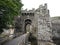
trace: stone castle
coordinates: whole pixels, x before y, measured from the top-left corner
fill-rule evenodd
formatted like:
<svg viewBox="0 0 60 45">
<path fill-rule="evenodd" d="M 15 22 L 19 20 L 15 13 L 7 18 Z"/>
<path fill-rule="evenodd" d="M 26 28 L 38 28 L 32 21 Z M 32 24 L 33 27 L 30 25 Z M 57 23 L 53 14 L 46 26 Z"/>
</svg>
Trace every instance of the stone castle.
<svg viewBox="0 0 60 45">
<path fill-rule="evenodd" d="M 43 4 L 45 5 L 40 5 L 38 9 L 34 9 L 34 8 L 31 10 L 26 10 L 28 9 L 24 10 L 21 10 L 21 15 L 19 16 L 15 19 L 16 31 L 22 33 L 31 32 L 33 36 L 37 39 L 37 44 L 40 45 L 47 45 L 49 42 L 53 42 L 52 38 L 55 36 L 56 36 L 54 32 L 55 31 L 56 33 L 56 30 L 54 26 L 56 23 L 53 23 L 53 21 L 51 17 L 50 16 L 49 11 L 47 7 L 47 4 Z M 46 42 L 47 44 L 45 44 Z M 55 19 L 55 18 L 54 17 L 54 19 Z M 54 24 L 54 25 L 53 26 L 53 24 Z M 45 42 L 44 43 L 44 41 L 45 41 Z M 40 42 L 41 42 L 41 43 L 40 44 Z"/>
</svg>

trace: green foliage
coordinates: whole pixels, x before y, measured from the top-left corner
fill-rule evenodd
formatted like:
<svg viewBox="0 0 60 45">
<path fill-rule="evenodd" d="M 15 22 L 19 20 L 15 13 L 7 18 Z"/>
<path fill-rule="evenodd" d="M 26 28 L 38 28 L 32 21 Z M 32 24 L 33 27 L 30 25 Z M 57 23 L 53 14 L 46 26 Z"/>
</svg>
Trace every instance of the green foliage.
<svg viewBox="0 0 60 45">
<path fill-rule="evenodd" d="M 0 0 L 0 12 L 2 12 L 2 16 L 0 16 L 0 29 L 3 28 L 5 28 L 7 24 L 13 24 L 13 21 L 15 16 L 20 15 L 20 11 L 22 6 L 22 4 L 20 0 Z"/>
</svg>

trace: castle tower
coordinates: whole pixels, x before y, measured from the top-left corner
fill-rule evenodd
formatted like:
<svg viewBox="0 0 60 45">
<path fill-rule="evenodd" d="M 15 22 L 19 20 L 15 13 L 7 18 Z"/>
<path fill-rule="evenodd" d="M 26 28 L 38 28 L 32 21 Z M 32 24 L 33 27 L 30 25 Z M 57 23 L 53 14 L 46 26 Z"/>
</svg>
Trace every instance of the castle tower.
<svg viewBox="0 0 60 45">
<path fill-rule="evenodd" d="M 48 45 L 48 44 L 52 45 L 53 44 L 49 42 L 52 42 L 52 34 L 51 23 L 49 14 L 49 10 L 47 8 L 47 4 L 43 5 L 45 6 L 41 5 L 40 5 L 36 12 L 36 13 L 35 17 L 36 15 L 38 16 L 34 18 L 37 18 L 37 23 L 38 27 L 37 34 L 38 45 Z"/>
</svg>

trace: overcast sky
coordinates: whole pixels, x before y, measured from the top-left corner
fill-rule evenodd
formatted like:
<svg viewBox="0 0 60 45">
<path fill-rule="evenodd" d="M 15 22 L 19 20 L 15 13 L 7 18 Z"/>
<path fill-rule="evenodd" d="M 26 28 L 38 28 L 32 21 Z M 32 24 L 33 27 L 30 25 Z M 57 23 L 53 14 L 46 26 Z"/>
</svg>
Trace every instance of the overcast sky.
<svg viewBox="0 0 60 45">
<path fill-rule="evenodd" d="M 23 5 L 24 3 L 23 9 L 26 9 L 27 7 L 28 10 L 34 8 L 38 8 L 39 6 L 40 5 L 46 3 L 47 3 L 48 7 L 48 8 L 50 11 L 50 16 L 52 17 L 56 16 L 60 16 L 60 0 L 22 0 Z"/>
</svg>

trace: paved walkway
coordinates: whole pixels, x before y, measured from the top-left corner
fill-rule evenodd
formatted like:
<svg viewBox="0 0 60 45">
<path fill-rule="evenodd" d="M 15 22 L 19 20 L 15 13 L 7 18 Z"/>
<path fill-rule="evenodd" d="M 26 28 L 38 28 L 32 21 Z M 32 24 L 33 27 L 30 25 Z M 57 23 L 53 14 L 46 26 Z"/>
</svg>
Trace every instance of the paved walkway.
<svg viewBox="0 0 60 45">
<path fill-rule="evenodd" d="M 25 45 L 25 40 L 26 42 L 27 36 L 30 34 L 28 33 L 25 34 L 12 40 L 4 44 L 5 45 Z"/>
</svg>

